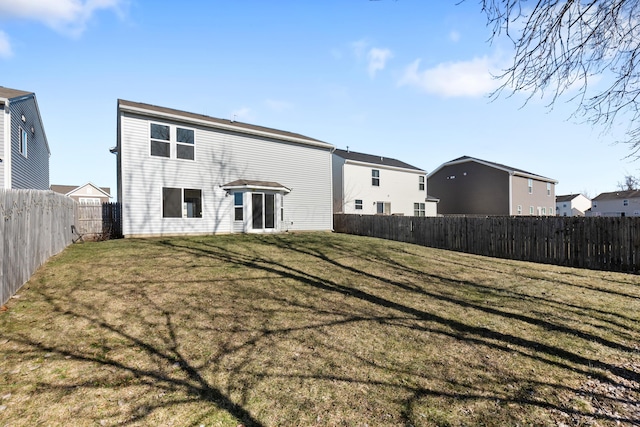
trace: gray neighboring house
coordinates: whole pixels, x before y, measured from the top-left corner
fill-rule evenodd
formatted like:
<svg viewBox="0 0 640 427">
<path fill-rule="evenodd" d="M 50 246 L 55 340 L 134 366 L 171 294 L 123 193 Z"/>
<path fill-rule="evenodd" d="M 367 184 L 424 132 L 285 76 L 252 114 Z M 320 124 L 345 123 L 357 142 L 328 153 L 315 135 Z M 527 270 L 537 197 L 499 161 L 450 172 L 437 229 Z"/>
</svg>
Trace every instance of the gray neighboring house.
<svg viewBox="0 0 640 427">
<path fill-rule="evenodd" d="M 49 166 L 50 150 L 35 95 L 33 92 L 11 89 L 0 86 L 0 108 L 3 112 L 3 118 L 0 122 L 0 188 L 9 189 L 30 189 L 49 190 Z"/>
<path fill-rule="evenodd" d="M 592 199 L 592 204 L 591 209 L 587 212 L 587 216 L 623 217 L 627 216 L 636 217 L 640 217 L 640 190 L 628 190 L 626 191 L 618 191 L 603 193 Z"/>
<path fill-rule="evenodd" d="M 585 216 L 585 212 L 591 208 L 591 200 L 582 194 L 572 194 L 568 195 L 560 195 L 556 197 L 556 216 Z"/>
<path fill-rule="evenodd" d="M 51 190 L 53 191 L 70 197 L 79 203 L 85 205 L 100 205 L 104 203 L 109 203 L 111 196 L 109 187 L 98 187 L 91 183 L 87 183 L 80 186 L 58 185 L 51 185 Z"/>
<path fill-rule="evenodd" d="M 555 215 L 555 190 L 556 180 L 508 166 L 467 156 L 464 156 L 442 164 L 427 176 L 427 185 L 430 195 L 439 199 L 438 213 L 444 215 L 491 215 L 498 216 L 529 215 L 546 216 Z"/>
</svg>

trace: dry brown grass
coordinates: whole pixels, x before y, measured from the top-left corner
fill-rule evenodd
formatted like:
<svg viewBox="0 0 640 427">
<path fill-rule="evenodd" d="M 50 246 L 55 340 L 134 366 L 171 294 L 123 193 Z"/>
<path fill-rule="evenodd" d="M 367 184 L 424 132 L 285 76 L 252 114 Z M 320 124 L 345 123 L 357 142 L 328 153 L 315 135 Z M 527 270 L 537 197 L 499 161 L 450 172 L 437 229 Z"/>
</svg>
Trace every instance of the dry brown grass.
<svg viewBox="0 0 640 427">
<path fill-rule="evenodd" d="M 111 241 L 73 245 L 40 269 L 0 315 L 0 425 L 96 425 L 317 426 L 608 425 L 640 423 L 640 277 L 485 258 L 374 239 L 324 233 L 261 236 L 249 235 Z"/>
</svg>

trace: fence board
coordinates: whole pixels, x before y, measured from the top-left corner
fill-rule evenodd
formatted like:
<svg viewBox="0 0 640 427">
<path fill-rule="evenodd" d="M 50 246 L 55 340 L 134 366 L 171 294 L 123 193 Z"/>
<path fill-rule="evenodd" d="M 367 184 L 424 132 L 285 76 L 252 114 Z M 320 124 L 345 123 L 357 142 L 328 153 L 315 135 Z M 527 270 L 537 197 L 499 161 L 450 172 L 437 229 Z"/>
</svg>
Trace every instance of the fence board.
<svg viewBox="0 0 640 427">
<path fill-rule="evenodd" d="M 496 257 L 593 269 L 640 273 L 640 218 L 574 217 L 398 217 L 394 216 L 334 214 L 334 230 L 338 232 L 397 240 L 432 247 Z"/>
</svg>

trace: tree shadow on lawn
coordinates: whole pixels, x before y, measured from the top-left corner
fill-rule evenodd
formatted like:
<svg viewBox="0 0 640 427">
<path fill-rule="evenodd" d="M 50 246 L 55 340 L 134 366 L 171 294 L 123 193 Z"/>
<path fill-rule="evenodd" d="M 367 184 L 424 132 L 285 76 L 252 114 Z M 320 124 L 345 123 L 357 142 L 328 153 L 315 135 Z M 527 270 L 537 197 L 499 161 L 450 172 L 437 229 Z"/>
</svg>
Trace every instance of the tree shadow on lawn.
<svg viewBox="0 0 640 427">
<path fill-rule="evenodd" d="M 155 245 L 177 259 L 186 254 L 197 257 L 191 268 L 211 269 L 209 260 L 250 273 L 218 282 L 214 272 L 207 277 L 211 294 L 190 295 L 189 287 L 199 281 L 183 283 L 182 295 L 159 296 L 165 282 L 168 286 L 174 278 L 106 283 L 110 298 L 134 298 L 140 307 L 124 313 L 125 318 L 112 317 L 107 310 L 82 294 L 101 290 L 78 279 L 64 296 L 45 286 L 36 289 L 54 313 L 71 322 L 82 321 L 105 336 L 103 349 L 97 341 L 91 348 L 59 344 L 24 333 L 6 337 L 31 349 L 94 366 L 109 368 L 112 378 L 63 381 L 43 381 L 33 386 L 40 390 L 116 389 L 132 383 L 169 394 L 170 399 L 132 401 L 126 419 L 115 408 L 102 415 L 110 424 L 131 425 L 150 422 L 155 412 L 205 402 L 225 411 L 247 426 L 298 424 L 342 424 L 339 413 L 328 419 L 305 412 L 337 410 L 332 403 L 322 401 L 324 394 L 345 387 L 348 394 L 357 386 L 386 390 L 398 404 L 398 413 L 385 420 L 376 407 L 366 407 L 369 416 L 377 418 L 378 424 L 421 423 L 417 415 L 425 399 L 512 404 L 605 421 L 637 423 L 639 419 L 607 413 L 595 413 L 544 399 L 532 393 L 512 393 L 453 378 L 437 378 L 452 385 L 445 390 L 428 384 L 448 369 L 430 372 L 396 360 L 374 358 L 376 353 L 361 355 L 361 348 L 344 347 L 329 333 L 332 328 L 350 327 L 352 333 L 399 328 L 419 334 L 456 340 L 474 346 L 522 357 L 622 388 L 639 381 L 637 371 L 609 364 L 564 348 L 475 325 L 411 305 L 410 295 L 417 296 L 571 335 L 622 352 L 634 351 L 627 346 L 546 320 L 472 303 L 464 299 L 436 293 L 410 282 L 379 277 L 348 264 L 348 258 L 362 256 L 355 247 L 333 240 L 325 242 L 287 236 L 250 237 L 266 245 L 262 253 L 248 251 L 217 238 L 148 240 L 144 245 Z M 474 288 L 484 286 L 468 281 L 459 281 L 413 269 L 384 254 L 372 259 L 394 272 L 409 271 L 420 276 L 423 283 L 438 281 L 452 285 Z M 556 382 L 531 379 L 526 382 L 532 390 L 547 388 L 579 395 L 583 390 Z M 309 386 L 309 381 L 321 382 L 322 393 L 307 389 L 308 396 L 299 396 L 300 390 L 265 390 L 265 384 Z M 251 296 L 242 296 L 254 280 L 275 284 L 284 280 L 290 284 L 291 294 L 283 293 L 281 288 L 253 290 Z M 399 290 L 400 300 L 348 281 L 354 278 Z M 188 423 L 195 425 L 209 421 L 214 411 L 199 407 Z M 269 246 L 302 258 L 305 262 L 285 262 L 270 253 Z M 301 324 L 281 326 L 274 316 L 287 311 Z M 617 398 L 595 392 L 592 397 L 622 404 L 635 404 L 624 397 Z M 525 379 L 505 373 L 506 378 L 484 378 L 487 381 L 516 383 Z M 332 355 L 354 366 L 364 372 L 354 371 L 334 364 Z M 321 269 L 334 269 L 345 281 L 325 278 Z M 291 351 L 291 359 L 283 366 L 274 355 Z M 197 335 L 213 342 L 187 343 L 186 335 Z M 296 298 L 295 292 L 314 293 L 315 299 Z M 283 412 L 273 416 L 270 406 L 285 405 Z M 137 353 L 130 358 L 119 357 L 118 349 Z M 278 402 L 278 397 L 288 397 L 290 403 Z M 262 393 L 263 402 L 256 402 L 256 393 Z M 373 379 L 366 372 L 381 373 Z M 322 304 L 322 299 L 332 300 L 331 304 Z M 296 359 L 305 360 L 299 368 Z M 14 356 L 25 357 L 25 350 Z M 235 302 L 243 307 L 228 307 Z"/>
</svg>

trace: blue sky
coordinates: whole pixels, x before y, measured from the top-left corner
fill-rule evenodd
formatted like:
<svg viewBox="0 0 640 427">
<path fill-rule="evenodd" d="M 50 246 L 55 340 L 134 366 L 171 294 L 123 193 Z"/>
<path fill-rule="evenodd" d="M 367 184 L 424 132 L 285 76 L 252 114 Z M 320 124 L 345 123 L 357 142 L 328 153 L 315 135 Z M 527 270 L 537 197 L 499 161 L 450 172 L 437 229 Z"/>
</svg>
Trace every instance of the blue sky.
<svg viewBox="0 0 640 427">
<path fill-rule="evenodd" d="M 51 151 L 50 184 L 79 185 L 87 182 L 111 187 L 115 197 L 116 157 L 108 151 L 116 142 L 116 102 L 118 98 L 168 107 L 294 132 L 328 142 L 340 148 L 399 159 L 430 172 L 444 162 L 466 155 L 500 163 L 559 180 L 556 194 L 586 192 L 591 196 L 615 190 L 626 174 L 638 175 L 639 163 L 624 158 L 630 153 L 627 146 L 613 143 L 627 130 L 620 123 L 607 132 L 569 117 L 576 106 L 563 100 L 549 110 L 544 99 L 534 98 L 525 105 L 526 93 L 491 101 L 487 95 L 497 84 L 490 76 L 508 65 L 512 51 L 505 39 L 488 43 L 490 30 L 477 2 L 406 0 L 324 0 L 320 1 L 262 0 L 160 2 L 148 0 L 0 0 L 0 86 L 36 92 Z"/>
</svg>

